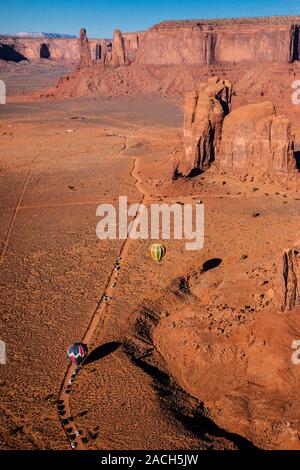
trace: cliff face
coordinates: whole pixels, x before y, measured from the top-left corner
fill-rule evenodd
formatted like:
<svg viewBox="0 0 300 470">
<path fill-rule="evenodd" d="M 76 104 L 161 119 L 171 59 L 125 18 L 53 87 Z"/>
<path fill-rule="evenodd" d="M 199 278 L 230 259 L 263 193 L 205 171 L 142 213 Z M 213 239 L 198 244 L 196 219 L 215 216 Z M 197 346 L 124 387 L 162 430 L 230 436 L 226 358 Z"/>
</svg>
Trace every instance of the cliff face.
<svg viewBox="0 0 300 470">
<path fill-rule="evenodd" d="M 270 61 L 286 63 L 300 60 L 300 42 L 299 38 L 300 22 L 300 16 L 294 17 L 284 17 L 241 19 L 213 20 L 198 20 L 163 22 L 145 31 L 134 33 L 122 33 L 116 30 L 112 41 L 107 39 L 94 39 L 89 41 L 92 59 L 104 64 L 116 66 L 134 63 L 148 65 L 205 65 L 229 63 Z M 68 63 L 78 62 L 80 57 L 81 41 L 77 39 L 19 38 L 0 38 L 0 44 L 5 45 L 29 60 L 37 61 L 41 58 L 48 58 L 64 61 Z M 45 57 L 41 57 L 41 50 L 42 46 L 46 52 Z M 0 49 L 0 58 L 4 58 L 4 51 Z"/>
<path fill-rule="evenodd" d="M 11 60 L 18 63 L 21 60 L 28 60 L 33 62 L 37 62 L 41 59 L 50 59 L 68 64 L 75 64 L 79 62 L 80 49 L 79 46 L 78 39 L 60 39 L 38 38 L 0 38 L 0 59 Z"/>
<path fill-rule="evenodd" d="M 215 159 L 220 169 L 247 171 L 252 169 L 263 172 L 291 174 L 296 172 L 296 161 L 294 153 L 294 144 L 295 138 L 291 130 L 291 122 L 285 116 L 277 116 L 273 102 L 267 101 L 240 107 L 229 113 L 232 89 L 231 83 L 212 76 L 199 92 L 190 93 L 186 95 L 184 110 L 183 141 L 184 157 L 177 165 L 175 173 L 188 176 L 208 169 Z"/>
<path fill-rule="evenodd" d="M 146 31 L 135 33 L 122 33 L 125 57 L 125 62 L 130 63 L 136 62 L 140 64 L 151 65 L 206 65 L 222 63 L 236 63 L 245 61 L 256 62 L 272 61 L 288 63 L 300 59 L 300 45 L 299 40 L 300 17 L 284 17 L 241 19 L 213 20 L 199 20 L 164 22 L 154 26 Z"/>
<path fill-rule="evenodd" d="M 78 64 L 80 56 L 80 48 L 78 39 L 60 39 L 38 38 L 0 38 L 0 59 L 9 60 L 16 62 L 23 60 L 28 60 L 36 63 L 42 59 L 47 59 L 60 62 L 67 64 Z"/>
<path fill-rule="evenodd" d="M 219 63 L 228 63 L 246 61 L 256 62 L 262 61 L 290 62 L 294 60 L 298 60 L 299 54 L 294 51 L 295 26 L 289 25 L 282 25 L 271 26 L 267 25 L 250 27 L 243 25 L 236 27 L 220 26 L 216 27 L 200 26 L 181 27 L 172 29 L 164 28 L 153 29 L 139 36 L 138 62 L 145 64 L 170 64 L 207 65 Z"/>
<path fill-rule="evenodd" d="M 299 39 L 300 17 L 280 17 L 276 18 L 264 18 L 235 20 L 236 19 L 207 21 L 184 21 L 164 22 L 154 26 L 146 31 L 135 33 L 122 33 L 118 30 L 118 40 L 114 37 L 112 48 L 117 53 L 122 49 L 123 63 L 137 63 L 147 65 L 207 65 L 223 63 L 254 62 L 270 61 L 287 63 L 298 60 L 300 56 L 300 44 Z"/>
<path fill-rule="evenodd" d="M 227 169 L 248 170 L 252 168 L 274 172 L 291 173 L 296 170 L 296 161 L 294 157 L 294 137 L 291 132 L 291 124 L 289 120 L 283 116 L 276 116 L 275 107 L 271 102 L 264 102 L 249 105 L 238 108 L 226 117 L 223 124 L 221 145 L 218 160 L 221 168 Z"/>
<path fill-rule="evenodd" d="M 79 65 L 81 66 L 85 66 L 90 64 L 91 62 L 91 53 L 90 48 L 89 41 L 86 34 L 86 29 L 82 28 L 80 31 L 80 56 Z"/>
</svg>

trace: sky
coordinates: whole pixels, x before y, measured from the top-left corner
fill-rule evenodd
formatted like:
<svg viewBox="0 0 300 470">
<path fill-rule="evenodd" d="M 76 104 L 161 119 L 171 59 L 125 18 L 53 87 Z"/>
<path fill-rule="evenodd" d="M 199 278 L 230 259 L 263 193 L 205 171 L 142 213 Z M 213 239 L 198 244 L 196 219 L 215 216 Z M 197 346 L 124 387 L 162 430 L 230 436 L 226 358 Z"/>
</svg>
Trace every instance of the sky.
<svg viewBox="0 0 300 470">
<path fill-rule="evenodd" d="M 147 29 L 154 24 L 164 20 L 259 16 L 284 15 L 291 15 L 300 14 L 300 0 L 202 0 L 178 0 L 174 1 L 166 0 L 150 0 L 146 1 L 130 0 L 31 0 L 0 0 L 0 33 L 14 33 L 22 31 L 29 32 L 51 32 L 73 34 L 77 36 L 80 28 L 85 26 L 89 37 L 112 37 L 113 30 L 117 28 L 127 32 Z"/>
</svg>

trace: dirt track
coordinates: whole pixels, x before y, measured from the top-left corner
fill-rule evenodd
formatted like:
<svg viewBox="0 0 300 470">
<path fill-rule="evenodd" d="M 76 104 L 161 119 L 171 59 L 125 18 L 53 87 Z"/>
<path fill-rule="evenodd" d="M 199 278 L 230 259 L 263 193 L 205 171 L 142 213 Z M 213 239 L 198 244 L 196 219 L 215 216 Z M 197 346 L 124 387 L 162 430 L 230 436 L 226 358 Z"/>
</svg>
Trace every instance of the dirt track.
<svg viewBox="0 0 300 470">
<path fill-rule="evenodd" d="M 114 289 L 113 284 L 117 282 L 117 278 L 119 274 L 119 270 L 114 267 L 111 273 L 106 286 L 102 294 L 98 304 L 92 316 L 88 327 L 81 341 L 88 346 L 90 353 L 92 350 L 93 344 L 92 342 L 94 334 L 101 321 L 102 327 L 109 316 L 109 310 L 110 304 L 113 300 Z M 75 424 L 64 424 L 63 420 L 71 416 L 71 411 L 69 399 L 69 394 L 71 391 L 71 385 L 79 373 L 80 375 L 80 367 L 77 371 L 75 364 L 70 364 L 67 370 L 66 374 L 62 383 L 60 393 L 58 399 L 58 403 L 63 403 L 65 413 L 61 421 L 62 425 L 67 437 L 69 438 L 70 433 L 75 434 L 77 430 Z M 139 166 L 138 158 L 135 158 L 132 170 L 131 171 L 131 176 L 136 179 L 135 185 L 141 193 L 141 197 L 139 204 L 144 203 L 147 196 L 142 189 L 142 180 L 137 174 Z M 128 252 L 130 241 L 130 232 L 128 237 L 124 242 L 116 262 L 122 269 L 122 260 L 126 258 Z M 86 448 L 79 434 L 76 439 L 70 440 L 71 446 L 75 444 L 77 450 L 83 450 Z M 127 137 L 124 135 L 124 146 L 118 155 L 120 156 L 127 147 Z M 66 430 L 71 427 L 73 431 L 68 431 Z M 105 300 L 108 296 L 111 300 Z"/>
<path fill-rule="evenodd" d="M 1 338 L 7 343 L 8 363 L 1 370 L 2 403 L 1 408 L 1 439 L 3 448 L 30 449 L 68 448 L 68 442 L 59 421 L 56 407 L 58 386 L 61 382 L 67 362 L 66 349 L 71 342 L 80 340 L 88 327 L 110 278 L 122 247 L 119 241 L 99 241 L 95 234 L 97 205 L 102 202 L 116 203 L 120 194 L 127 195 L 129 203 L 140 201 L 140 178 L 149 163 L 151 167 L 177 143 L 177 129 L 173 130 L 178 110 L 172 103 L 152 101 L 145 107 L 144 100 L 133 103 L 122 100 L 100 103 L 89 100 L 84 102 L 49 104 L 34 109 L 9 105 L 0 123 L 1 153 L 1 220 L 0 231 L 2 242 L 6 240 L 1 272 Z M 85 364 L 73 386 L 69 399 L 71 412 L 78 427 L 86 435 L 93 433 L 88 445 L 92 448 L 143 448 L 195 446 L 198 441 L 168 410 L 162 408 L 151 377 L 132 363 L 120 347 L 115 353 L 104 357 L 101 361 Z M 121 272 L 109 316 L 104 312 L 97 328 L 93 340 L 96 351 L 113 342 L 123 344 L 127 335 L 134 335 L 132 308 L 137 308 L 144 295 L 139 290 L 138 266 L 131 256 L 141 245 L 136 241 L 126 246 L 129 252 Z M 140 258 L 148 271 L 147 282 L 155 274 L 153 292 L 166 284 L 166 271 L 174 266 L 171 259 L 162 267 L 153 269 L 148 243 Z M 100 366 L 101 376 L 106 382 L 112 373 L 113 383 L 108 392 L 94 380 L 97 390 L 96 401 L 89 395 L 90 385 L 86 388 L 86 375 L 94 365 Z M 99 438 L 95 438 L 95 420 L 85 409 L 100 404 L 106 416 L 96 420 L 102 428 Z M 147 156 L 141 168 L 132 166 L 138 155 Z M 134 136 L 141 126 L 145 129 L 137 142 Z M 164 121 L 170 122 L 169 138 L 160 128 L 168 128 Z M 118 429 L 126 412 L 126 429 Z M 125 148 L 123 135 L 127 135 L 131 145 Z M 70 120 L 76 115 L 86 118 L 75 122 Z M 33 153 L 39 156 L 31 170 Z M 76 130 L 71 134 L 65 132 L 70 126 Z M 81 389 L 85 391 L 86 397 L 81 397 Z"/>
</svg>

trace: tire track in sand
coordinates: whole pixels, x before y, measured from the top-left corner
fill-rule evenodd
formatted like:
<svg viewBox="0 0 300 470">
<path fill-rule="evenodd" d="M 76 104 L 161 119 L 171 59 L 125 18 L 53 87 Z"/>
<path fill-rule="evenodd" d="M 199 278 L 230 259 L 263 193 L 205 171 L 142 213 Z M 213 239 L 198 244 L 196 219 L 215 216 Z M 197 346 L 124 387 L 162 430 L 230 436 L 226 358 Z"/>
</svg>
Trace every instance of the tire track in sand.
<svg viewBox="0 0 300 470">
<path fill-rule="evenodd" d="M 31 163 L 28 171 L 25 177 L 21 191 L 16 204 L 14 208 L 13 214 L 10 222 L 1 248 L 0 255 L 0 266 L 1 266 L 9 243 L 14 226 L 18 213 L 21 207 L 22 200 L 28 186 L 29 181 L 32 173 L 34 169 L 36 161 L 39 155 L 39 153 L 34 156 L 34 157 Z"/>
</svg>

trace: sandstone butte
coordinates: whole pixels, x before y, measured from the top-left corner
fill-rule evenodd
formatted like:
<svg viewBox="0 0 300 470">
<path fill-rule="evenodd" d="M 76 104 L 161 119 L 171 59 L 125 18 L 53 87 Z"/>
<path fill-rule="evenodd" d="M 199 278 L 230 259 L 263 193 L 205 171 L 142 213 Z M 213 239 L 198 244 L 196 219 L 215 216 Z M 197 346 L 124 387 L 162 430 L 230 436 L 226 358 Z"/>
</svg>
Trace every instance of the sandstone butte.
<svg viewBox="0 0 300 470">
<path fill-rule="evenodd" d="M 220 169 L 237 170 L 256 170 L 289 174 L 296 172 L 295 145 L 295 137 L 292 133 L 292 123 L 285 117 L 276 115 L 275 106 L 269 100 L 240 107 L 229 113 L 232 90 L 231 82 L 212 77 L 202 88 L 199 92 L 188 93 L 185 100 L 183 137 L 184 157 L 176 167 L 176 173 L 187 175 L 207 170 L 214 161 Z"/>
<path fill-rule="evenodd" d="M 145 31 L 126 33 L 116 29 L 112 39 L 91 39 L 89 43 L 91 60 L 101 64 L 116 66 L 133 63 L 147 65 L 208 65 L 222 63 L 256 62 L 273 61 L 283 63 L 290 63 L 299 60 L 300 54 L 299 32 L 300 28 L 300 16 L 288 16 L 286 17 L 272 17 L 208 20 L 168 21 L 157 24 Z M 0 59 L 14 58 L 36 61 L 43 59 L 50 59 L 62 61 L 66 64 L 77 64 L 80 59 L 82 47 L 86 47 L 85 33 L 83 29 L 79 39 L 58 39 L 38 38 L 0 37 Z"/>
</svg>

